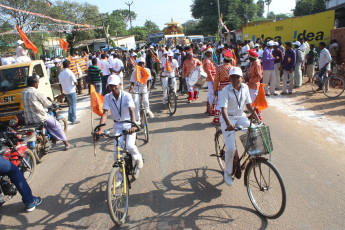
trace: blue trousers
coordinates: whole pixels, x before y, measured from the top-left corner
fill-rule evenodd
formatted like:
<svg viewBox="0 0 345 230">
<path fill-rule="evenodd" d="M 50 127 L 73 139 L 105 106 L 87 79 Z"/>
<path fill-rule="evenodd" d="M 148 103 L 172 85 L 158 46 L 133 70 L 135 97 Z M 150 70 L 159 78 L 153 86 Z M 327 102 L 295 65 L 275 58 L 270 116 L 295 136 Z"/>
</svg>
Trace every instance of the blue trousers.
<svg viewBox="0 0 345 230">
<path fill-rule="evenodd" d="M 34 198 L 32 194 L 31 190 L 24 177 L 21 171 L 12 163 L 2 157 L 0 157 L 0 175 L 2 176 L 6 175 L 10 178 L 11 182 L 15 185 L 20 194 L 21 194 L 23 203 L 26 205 L 28 205 L 34 201 Z"/>
<path fill-rule="evenodd" d="M 73 122 L 77 121 L 76 120 L 76 112 L 77 96 L 75 91 L 74 93 L 68 94 L 66 94 L 66 96 L 68 100 L 69 104 L 68 115 L 68 121 Z"/>
</svg>

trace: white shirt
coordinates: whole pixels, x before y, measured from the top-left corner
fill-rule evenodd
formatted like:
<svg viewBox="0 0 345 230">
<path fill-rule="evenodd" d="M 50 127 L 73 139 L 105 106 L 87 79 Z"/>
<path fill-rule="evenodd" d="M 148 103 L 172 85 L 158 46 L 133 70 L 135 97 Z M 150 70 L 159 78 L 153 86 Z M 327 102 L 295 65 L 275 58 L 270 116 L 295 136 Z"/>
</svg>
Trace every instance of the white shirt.
<svg viewBox="0 0 345 230">
<path fill-rule="evenodd" d="M 166 61 L 165 63 L 164 61 L 164 68 L 165 76 L 171 77 L 175 77 L 176 75 L 176 69 L 180 67 L 179 66 L 177 60 L 173 59 L 171 63 L 169 60 L 169 63 L 173 71 L 171 72 L 167 71 Z"/>
<path fill-rule="evenodd" d="M 2 58 L 2 65 L 16 64 L 14 63 L 16 63 L 16 59 L 13 57 L 9 57 L 5 58 Z"/>
<path fill-rule="evenodd" d="M 25 50 L 22 46 L 18 46 L 16 49 L 16 56 L 19 57 L 23 56 L 27 56 L 27 51 L 25 51 Z"/>
<path fill-rule="evenodd" d="M 127 120 L 131 120 L 129 109 L 130 108 L 135 108 L 135 105 L 131 95 L 127 92 L 121 91 L 121 92 L 119 97 L 117 101 L 112 93 L 105 95 L 103 105 L 103 110 L 109 110 L 110 108 L 111 113 L 111 117 L 113 121 Z M 117 135 L 121 134 L 122 130 L 127 130 L 131 128 L 131 124 L 129 123 L 114 122 L 114 127 L 113 125 L 115 135 Z"/>
<path fill-rule="evenodd" d="M 101 59 L 99 62 L 99 67 L 100 67 L 102 71 L 104 76 L 106 76 L 110 75 L 110 70 L 109 72 L 110 66 L 109 62 L 104 59 Z"/>
<path fill-rule="evenodd" d="M 228 114 L 230 116 L 245 116 L 243 112 L 247 104 L 251 104 L 252 102 L 250 95 L 248 86 L 247 85 L 242 83 L 241 86 L 240 90 L 238 92 L 232 85 L 232 84 L 227 85 L 221 92 L 219 96 L 219 107 L 222 108 L 227 108 Z"/>
<path fill-rule="evenodd" d="M 75 86 L 77 81 L 75 76 L 73 72 L 69 69 L 64 69 L 59 75 L 59 83 L 60 83 L 65 94 L 70 94 L 76 92 Z"/>
<path fill-rule="evenodd" d="M 110 62 L 110 64 L 111 68 L 115 71 L 117 72 L 121 70 L 122 67 L 123 69 L 124 65 L 123 63 L 120 59 L 116 58 L 114 59 Z"/>
<path fill-rule="evenodd" d="M 332 60 L 330 53 L 325 47 L 322 51 L 321 49 L 319 60 L 319 69 L 323 68 L 327 63 L 329 63 L 326 69 L 329 71 L 331 70 L 331 63 L 330 63 Z"/>
<path fill-rule="evenodd" d="M 150 69 L 146 68 L 144 69 L 147 70 L 150 75 L 146 81 L 145 84 L 141 84 L 141 83 L 137 81 L 136 76 L 136 70 L 133 71 L 131 77 L 131 82 L 135 83 L 134 84 L 134 87 L 133 92 L 136 93 L 147 93 L 148 91 L 147 86 L 147 82 L 150 80 L 152 80 L 151 72 Z"/>
</svg>

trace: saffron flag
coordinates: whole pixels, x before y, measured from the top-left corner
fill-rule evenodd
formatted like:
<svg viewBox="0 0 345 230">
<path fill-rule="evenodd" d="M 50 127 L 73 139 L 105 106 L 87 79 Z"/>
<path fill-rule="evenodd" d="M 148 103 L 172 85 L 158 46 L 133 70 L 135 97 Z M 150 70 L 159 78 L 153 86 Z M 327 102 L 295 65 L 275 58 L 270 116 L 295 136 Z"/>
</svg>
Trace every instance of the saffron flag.
<svg viewBox="0 0 345 230">
<path fill-rule="evenodd" d="M 133 65 L 135 65 L 133 60 L 132 57 L 129 57 L 130 62 L 133 67 L 135 66 Z"/>
<path fill-rule="evenodd" d="M 101 95 L 96 92 L 94 85 L 91 84 L 90 87 L 90 93 L 91 105 L 92 111 L 98 115 L 98 116 L 102 116 L 103 114 L 103 108 L 104 96 Z"/>
<path fill-rule="evenodd" d="M 149 78 L 150 74 L 146 69 L 138 65 L 137 64 L 136 71 L 136 77 L 137 81 L 141 83 L 142 84 L 146 84 L 146 80 Z"/>
<path fill-rule="evenodd" d="M 168 61 L 168 57 L 166 60 L 166 71 L 171 72 L 173 72 L 172 68 L 169 62 Z"/>
<path fill-rule="evenodd" d="M 152 52 L 154 58 L 157 63 L 161 62 L 160 61 L 156 55 Z"/>
<path fill-rule="evenodd" d="M 24 42 L 26 48 L 28 49 L 32 49 L 33 53 L 34 51 L 35 56 L 38 51 L 37 47 L 30 41 L 22 30 L 16 25 L 18 31 L 21 37 Z"/>
<path fill-rule="evenodd" d="M 265 98 L 265 94 L 264 87 L 266 85 L 261 83 L 259 87 L 258 95 L 256 97 L 252 105 L 252 107 L 256 107 L 259 111 L 261 111 L 267 108 L 268 108 L 268 106 L 267 102 Z"/>
<path fill-rule="evenodd" d="M 64 50 L 67 54 L 67 49 L 69 45 L 69 43 L 64 40 L 60 38 L 59 37 L 60 48 L 64 49 Z"/>
</svg>

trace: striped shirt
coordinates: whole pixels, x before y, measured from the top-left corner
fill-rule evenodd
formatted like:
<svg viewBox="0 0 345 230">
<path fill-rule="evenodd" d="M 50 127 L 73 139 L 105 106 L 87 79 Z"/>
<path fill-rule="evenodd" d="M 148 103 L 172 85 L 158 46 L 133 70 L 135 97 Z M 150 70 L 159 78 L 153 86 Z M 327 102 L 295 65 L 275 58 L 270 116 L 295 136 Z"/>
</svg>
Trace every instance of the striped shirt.
<svg viewBox="0 0 345 230">
<path fill-rule="evenodd" d="M 102 71 L 100 67 L 93 65 L 88 68 L 88 74 L 90 78 L 92 84 L 93 83 L 100 83 L 102 82 L 101 77 Z"/>
<path fill-rule="evenodd" d="M 52 104 L 40 91 L 33 87 L 29 87 L 25 89 L 24 89 L 22 93 L 22 98 L 24 109 L 24 115 L 26 124 L 36 124 L 44 122 L 48 119 L 49 116 L 47 112 L 47 108 L 51 106 Z"/>
</svg>

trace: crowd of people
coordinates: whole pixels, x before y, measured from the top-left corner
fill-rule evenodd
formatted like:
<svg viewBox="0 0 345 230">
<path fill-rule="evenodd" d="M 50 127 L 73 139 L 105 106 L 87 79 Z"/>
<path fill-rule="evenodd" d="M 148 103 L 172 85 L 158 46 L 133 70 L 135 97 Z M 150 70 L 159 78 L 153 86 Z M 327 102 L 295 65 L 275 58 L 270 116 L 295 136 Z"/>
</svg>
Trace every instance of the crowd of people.
<svg viewBox="0 0 345 230">
<path fill-rule="evenodd" d="M 95 87 L 96 92 L 105 96 L 102 115 L 100 125 L 106 122 L 109 109 L 114 123 L 114 133 L 120 133 L 125 130 L 132 134 L 127 136 L 127 147 L 136 162 L 137 169 L 136 174 L 143 168 L 143 162 L 141 154 L 135 144 L 135 126 L 121 122 L 129 120 L 140 125 L 140 93 L 147 113 L 150 118 L 154 117 L 149 104 L 151 90 L 156 89 L 160 80 L 162 92 L 162 102 L 164 106 L 167 101 L 168 79 L 171 79 L 173 90 L 182 96 L 187 95 L 187 103 L 193 103 L 199 99 L 199 88 L 192 84 L 190 80 L 192 71 L 198 67 L 203 72 L 208 92 L 206 100 L 206 113 L 210 116 L 214 116 L 212 122 L 216 125 L 220 125 L 223 132 L 230 135 L 224 135 L 226 148 L 224 182 L 229 185 L 233 185 L 232 176 L 233 159 L 236 152 L 236 148 L 234 131 L 237 126 L 248 127 L 250 123 L 247 117 L 243 113 L 245 109 L 251 112 L 257 122 L 261 121 L 261 115 L 259 111 L 251 106 L 258 94 L 259 87 L 261 82 L 265 84 L 264 90 L 267 97 L 278 95 L 277 91 L 281 89 L 281 95 L 292 94 L 294 88 L 299 88 L 303 83 L 303 76 L 307 76 L 309 83 L 313 76 L 316 67 L 330 71 L 332 66 L 332 60 L 336 60 L 336 52 L 339 48 L 336 41 L 332 41 L 328 51 L 324 42 L 319 43 L 320 54 L 314 45 L 309 45 L 307 39 L 302 38 L 294 42 L 269 41 L 265 43 L 259 39 L 255 42 L 248 40 L 241 42 L 230 41 L 230 44 L 212 43 L 196 43 L 186 46 L 176 45 L 168 46 L 149 44 L 139 49 L 126 51 L 119 49 L 110 50 L 106 52 L 101 50 L 90 53 L 82 52 L 80 56 L 76 51 L 70 58 L 74 59 L 81 57 L 87 59 L 87 83 Z M 66 150 L 75 147 L 68 142 L 59 123 L 45 112 L 45 108 L 51 105 L 37 90 L 39 79 L 31 76 L 28 80 L 28 88 L 23 91 L 24 111 L 26 123 L 46 122 L 48 129 L 56 140 L 62 140 L 65 144 Z M 79 123 L 76 117 L 76 103 L 77 99 L 76 90 L 77 81 L 75 75 L 70 69 L 70 59 L 53 58 L 53 66 L 49 67 L 50 79 L 60 83 L 69 103 L 68 120 L 73 124 Z M 32 197 L 31 191 L 25 189 L 30 194 L 23 200 L 29 212 L 41 203 L 41 199 Z M 144 69 L 149 75 L 144 82 L 138 81 L 137 66 Z M 21 47 L 22 43 L 18 42 L 17 55 L 27 56 L 26 51 Z M 125 86 L 124 77 L 128 78 L 130 83 Z M 117 182 L 121 183 L 120 174 Z"/>
</svg>

